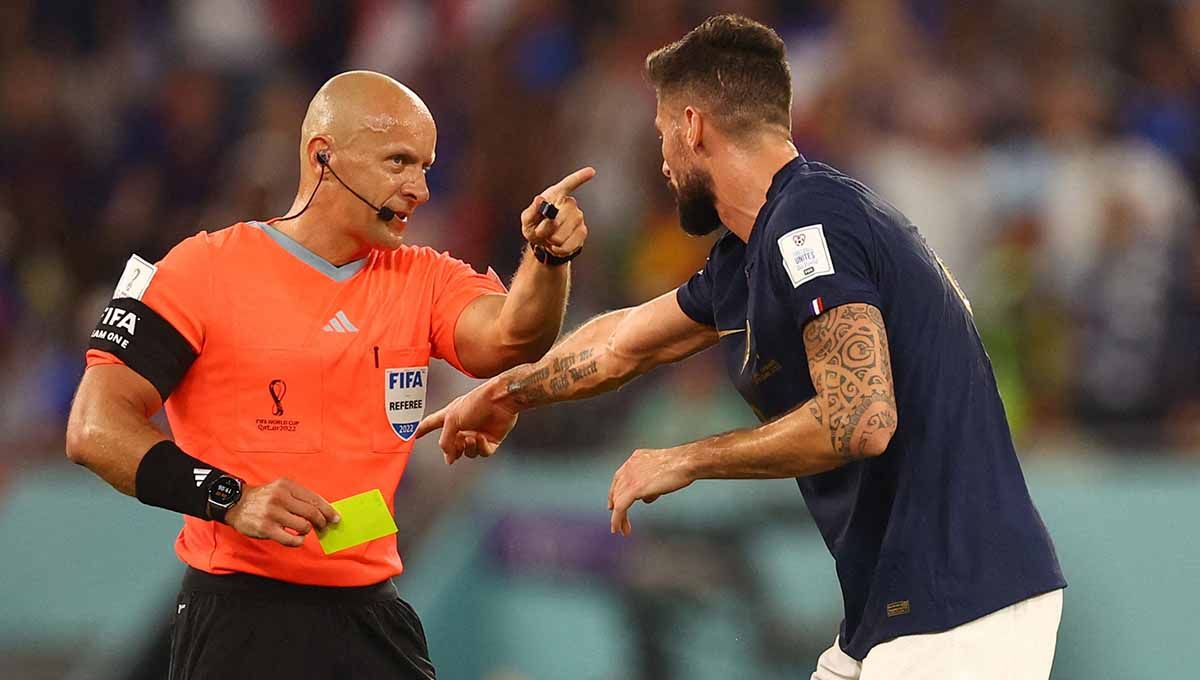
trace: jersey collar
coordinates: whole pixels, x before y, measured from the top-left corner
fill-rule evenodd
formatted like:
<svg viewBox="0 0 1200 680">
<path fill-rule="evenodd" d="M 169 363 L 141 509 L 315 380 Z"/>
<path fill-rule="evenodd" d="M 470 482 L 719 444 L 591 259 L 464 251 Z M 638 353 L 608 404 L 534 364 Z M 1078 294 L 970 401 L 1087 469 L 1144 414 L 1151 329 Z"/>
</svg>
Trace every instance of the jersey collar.
<svg viewBox="0 0 1200 680">
<path fill-rule="evenodd" d="M 803 155 L 798 155 L 780 168 L 773 177 L 772 182 L 766 195 L 766 200 L 764 204 L 764 208 L 772 202 L 784 188 L 791 178 L 801 170 L 808 162 Z"/>
<path fill-rule="evenodd" d="M 326 276 L 339 283 L 347 281 L 360 271 L 366 265 L 367 257 L 351 261 L 340 266 L 336 266 L 307 249 L 301 244 L 274 227 L 263 222 L 253 221 L 250 225 L 264 232 L 291 255 Z"/>
<path fill-rule="evenodd" d="M 757 234 L 761 231 L 765 221 L 765 215 L 769 214 L 769 209 L 779 197 L 782 191 L 794 176 L 803 170 L 809 164 L 803 155 L 799 154 L 779 169 L 775 174 L 766 195 L 766 199 L 759 211 L 747 242 L 747 248 L 756 242 Z"/>
</svg>

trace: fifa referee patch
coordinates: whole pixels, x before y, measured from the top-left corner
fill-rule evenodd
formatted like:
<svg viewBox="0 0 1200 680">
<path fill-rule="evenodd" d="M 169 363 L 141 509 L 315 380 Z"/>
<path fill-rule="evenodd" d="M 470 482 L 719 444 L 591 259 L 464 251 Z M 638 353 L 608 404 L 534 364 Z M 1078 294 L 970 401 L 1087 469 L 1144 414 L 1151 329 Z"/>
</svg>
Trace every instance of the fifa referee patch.
<svg viewBox="0 0 1200 680">
<path fill-rule="evenodd" d="M 833 274 L 834 270 L 831 257 L 821 224 L 815 224 L 792 230 L 778 239 L 778 245 L 787 271 L 793 287 L 798 287 L 808 281 L 818 277 Z"/>
<path fill-rule="evenodd" d="M 389 368 L 385 370 L 384 399 L 389 423 L 396 435 L 406 442 L 412 439 L 418 425 L 424 414 L 427 377 L 428 368 L 423 366 L 400 368 Z"/>
</svg>

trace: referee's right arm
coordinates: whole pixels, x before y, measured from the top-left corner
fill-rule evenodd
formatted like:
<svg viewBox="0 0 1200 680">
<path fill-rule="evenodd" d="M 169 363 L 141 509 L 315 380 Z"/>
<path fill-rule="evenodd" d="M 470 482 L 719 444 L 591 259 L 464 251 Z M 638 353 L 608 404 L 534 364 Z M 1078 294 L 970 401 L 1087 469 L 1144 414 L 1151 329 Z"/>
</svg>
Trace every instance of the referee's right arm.
<svg viewBox="0 0 1200 680">
<path fill-rule="evenodd" d="M 306 534 L 340 519 L 328 501 L 283 476 L 256 487 L 202 459 L 204 452 L 187 453 L 149 421 L 190 369 L 203 344 L 203 317 L 193 300 L 202 299 L 210 267 L 203 233 L 182 242 L 155 266 L 135 256 L 128 264 L 112 301 L 105 309 L 89 341 L 88 364 L 73 403 L 66 435 L 67 458 L 90 469 L 122 493 L 136 497 L 144 503 L 201 519 L 224 522 L 248 537 L 270 539 L 291 547 L 302 545 Z"/>
<path fill-rule="evenodd" d="M 71 409 L 66 436 L 66 454 L 72 462 L 85 466 L 122 493 L 137 497 L 143 502 L 205 519 L 206 490 L 188 484 L 188 470 L 176 471 L 169 458 L 184 456 L 148 419 L 163 405 L 158 392 L 150 382 L 127 366 L 112 364 L 89 367 L 85 372 Z M 298 547 L 313 528 L 322 529 L 329 523 L 341 520 L 335 510 L 320 496 L 285 478 L 280 478 L 266 485 L 247 488 L 243 498 L 225 515 L 225 521 L 243 534 L 255 538 L 269 539 L 290 547 Z M 174 480 L 142 470 L 140 477 L 142 485 L 157 487 L 139 489 L 139 469 L 150 454 L 163 459 L 150 467 L 166 468 L 167 474 L 183 472 L 183 486 Z"/>
<path fill-rule="evenodd" d="M 66 435 L 66 454 L 71 461 L 88 468 L 123 494 L 136 496 L 136 473 L 143 456 L 152 446 L 169 438 L 149 421 L 150 416 L 158 411 L 162 404 L 158 392 L 150 382 L 124 364 L 92 366 L 85 371 L 71 409 Z"/>
</svg>

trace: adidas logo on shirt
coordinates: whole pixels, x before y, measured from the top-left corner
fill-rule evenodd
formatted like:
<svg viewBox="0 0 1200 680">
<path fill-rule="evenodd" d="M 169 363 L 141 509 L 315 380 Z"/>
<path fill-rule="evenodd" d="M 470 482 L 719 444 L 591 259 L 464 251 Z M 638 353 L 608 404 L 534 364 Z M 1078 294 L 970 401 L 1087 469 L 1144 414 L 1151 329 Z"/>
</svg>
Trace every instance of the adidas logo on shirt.
<svg viewBox="0 0 1200 680">
<path fill-rule="evenodd" d="M 350 322 L 344 311 L 340 310 L 329 321 L 322 330 L 326 332 L 349 333 L 356 333 L 359 329 Z"/>
<path fill-rule="evenodd" d="M 200 487 L 212 470 L 207 468 L 194 468 L 193 470 L 195 482 L 197 487 Z"/>
</svg>

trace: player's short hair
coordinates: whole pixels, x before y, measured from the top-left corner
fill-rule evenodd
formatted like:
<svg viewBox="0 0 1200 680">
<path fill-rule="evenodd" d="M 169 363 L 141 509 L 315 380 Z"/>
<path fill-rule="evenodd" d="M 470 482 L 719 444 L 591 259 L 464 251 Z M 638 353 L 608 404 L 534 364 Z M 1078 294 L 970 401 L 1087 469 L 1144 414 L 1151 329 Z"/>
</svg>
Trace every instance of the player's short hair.
<svg viewBox="0 0 1200 680">
<path fill-rule="evenodd" d="M 711 16 L 679 40 L 651 53 L 645 61 L 646 76 L 661 97 L 683 93 L 694 95 L 707 106 L 718 127 L 732 134 L 740 135 L 767 125 L 781 126 L 790 132 L 792 92 L 791 78 L 784 42 L 773 29 L 743 16 L 732 14 Z"/>
</svg>

